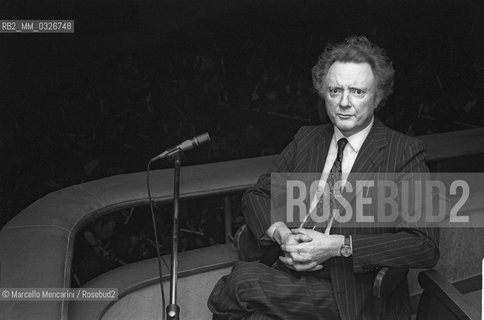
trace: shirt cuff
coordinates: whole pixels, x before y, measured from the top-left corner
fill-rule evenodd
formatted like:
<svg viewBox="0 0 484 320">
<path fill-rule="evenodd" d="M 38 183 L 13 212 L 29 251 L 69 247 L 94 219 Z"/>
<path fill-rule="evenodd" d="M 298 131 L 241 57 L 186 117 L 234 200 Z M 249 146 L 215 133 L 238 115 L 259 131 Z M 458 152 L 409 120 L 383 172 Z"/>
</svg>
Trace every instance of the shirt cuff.
<svg viewBox="0 0 484 320">
<path fill-rule="evenodd" d="M 273 223 L 267 230 L 265 234 L 266 235 L 273 241 L 275 241 L 274 237 L 274 233 L 277 227 L 281 225 L 284 225 L 284 223 L 280 221 L 276 221 L 278 222 Z"/>
</svg>

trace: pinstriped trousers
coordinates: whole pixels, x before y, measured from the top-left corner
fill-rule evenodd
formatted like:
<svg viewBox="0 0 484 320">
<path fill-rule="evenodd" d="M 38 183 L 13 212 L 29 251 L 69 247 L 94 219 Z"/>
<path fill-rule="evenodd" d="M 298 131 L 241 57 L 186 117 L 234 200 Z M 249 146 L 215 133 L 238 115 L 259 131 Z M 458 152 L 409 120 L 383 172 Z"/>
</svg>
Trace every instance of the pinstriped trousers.
<svg viewBox="0 0 484 320">
<path fill-rule="evenodd" d="M 213 320 L 230 320 L 243 319 L 247 320 L 268 319 L 285 319 L 289 320 L 314 319 L 340 319 L 329 274 L 325 269 L 314 272 L 297 272 L 289 269 L 280 262 L 277 268 L 273 268 L 258 262 L 249 262 L 239 261 L 234 267 L 230 274 L 220 279 L 213 290 L 208 301 L 208 307 L 213 313 Z"/>
</svg>

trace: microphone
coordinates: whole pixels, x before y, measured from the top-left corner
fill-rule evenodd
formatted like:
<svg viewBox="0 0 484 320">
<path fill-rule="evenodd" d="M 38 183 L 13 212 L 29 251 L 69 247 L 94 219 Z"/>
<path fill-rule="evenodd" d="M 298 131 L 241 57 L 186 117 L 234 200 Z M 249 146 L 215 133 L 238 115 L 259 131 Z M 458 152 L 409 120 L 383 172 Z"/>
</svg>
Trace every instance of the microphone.
<svg viewBox="0 0 484 320">
<path fill-rule="evenodd" d="M 206 143 L 210 142 L 210 137 L 208 133 L 207 132 L 190 139 L 189 139 L 179 144 L 178 145 L 167 150 L 155 157 L 151 159 L 151 161 L 155 161 L 161 159 L 162 159 L 175 154 L 179 152 L 192 149 Z"/>
</svg>

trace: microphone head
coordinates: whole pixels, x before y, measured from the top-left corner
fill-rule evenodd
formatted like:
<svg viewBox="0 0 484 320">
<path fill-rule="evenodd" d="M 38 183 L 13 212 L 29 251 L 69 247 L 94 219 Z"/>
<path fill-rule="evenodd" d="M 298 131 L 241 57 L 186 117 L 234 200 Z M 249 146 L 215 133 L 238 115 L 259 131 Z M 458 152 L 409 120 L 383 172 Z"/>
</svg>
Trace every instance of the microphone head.
<svg viewBox="0 0 484 320">
<path fill-rule="evenodd" d="M 195 146 L 200 146 L 198 145 L 204 144 L 210 142 L 210 137 L 208 133 L 206 132 L 193 138 L 195 143 Z"/>
</svg>

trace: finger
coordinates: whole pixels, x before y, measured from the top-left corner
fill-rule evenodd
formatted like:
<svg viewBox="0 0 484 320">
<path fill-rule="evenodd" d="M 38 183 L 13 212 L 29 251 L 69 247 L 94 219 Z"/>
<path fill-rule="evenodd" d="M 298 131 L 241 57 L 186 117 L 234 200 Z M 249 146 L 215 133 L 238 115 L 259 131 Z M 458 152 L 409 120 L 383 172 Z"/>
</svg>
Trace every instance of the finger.
<svg viewBox="0 0 484 320">
<path fill-rule="evenodd" d="M 309 271 L 316 267 L 317 265 L 317 263 L 315 262 L 311 262 L 309 263 L 296 263 L 292 265 L 293 269 L 299 272 L 308 271 Z"/>
<path fill-rule="evenodd" d="M 306 270 L 310 272 L 318 271 L 324 268 L 324 266 L 322 265 L 316 265 L 316 266 L 309 270 Z"/>
<path fill-rule="evenodd" d="M 293 236 L 296 241 L 303 242 L 308 242 L 312 241 L 312 239 L 309 235 L 305 234 L 301 234 L 303 233 L 299 234 L 296 234 Z"/>
<path fill-rule="evenodd" d="M 294 228 L 296 229 L 291 229 L 292 233 L 295 234 L 307 234 L 307 229 L 303 228 Z"/>
<path fill-rule="evenodd" d="M 285 252 L 294 252 L 303 251 L 303 247 L 299 244 L 285 244 L 281 245 L 281 250 Z"/>
<path fill-rule="evenodd" d="M 294 263 L 308 263 L 312 261 L 312 257 L 308 255 L 302 254 L 295 252 L 297 253 L 292 252 L 294 253 L 289 253 L 289 257 L 293 260 Z"/>
<path fill-rule="evenodd" d="M 283 256 L 279 256 L 279 260 L 287 266 L 289 267 L 293 265 L 294 264 L 294 260 L 293 262 L 292 258 Z"/>
</svg>

